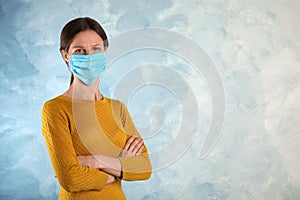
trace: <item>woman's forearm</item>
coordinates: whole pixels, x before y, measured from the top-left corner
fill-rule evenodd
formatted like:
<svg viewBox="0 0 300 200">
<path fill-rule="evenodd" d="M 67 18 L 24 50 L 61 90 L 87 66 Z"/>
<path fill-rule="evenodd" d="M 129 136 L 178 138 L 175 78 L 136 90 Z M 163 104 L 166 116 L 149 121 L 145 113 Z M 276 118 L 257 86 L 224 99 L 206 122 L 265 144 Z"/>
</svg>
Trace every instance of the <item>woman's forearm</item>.
<svg viewBox="0 0 300 200">
<path fill-rule="evenodd" d="M 122 168 L 121 163 L 119 159 L 115 157 L 107 156 L 99 154 L 95 155 L 94 154 L 95 159 L 97 163 L 97 165 L 96 163 L 97 168 L 101 170 L 117 177 L 119 177 L 121 176 L 121 172 Z"/>
<path fill-rule="evenodd" d="M 120 153 L 119 157 L 116 157 L 108 156 L 100 154 L 84 156 L 77 156 L 80 165 L 84 166 L 88 166 L 93 168 L 97 168 L 111 175 L 121 178 L 122 174 L 122 163 L 120 159 L 120 158 L 131 157 L 136 157 L 140 155 L 144 148 L 144 144 L 142 138 L 134 137 L 136 136 L 131 136 L 127 141 L 123 149 Z"/>
</svg>

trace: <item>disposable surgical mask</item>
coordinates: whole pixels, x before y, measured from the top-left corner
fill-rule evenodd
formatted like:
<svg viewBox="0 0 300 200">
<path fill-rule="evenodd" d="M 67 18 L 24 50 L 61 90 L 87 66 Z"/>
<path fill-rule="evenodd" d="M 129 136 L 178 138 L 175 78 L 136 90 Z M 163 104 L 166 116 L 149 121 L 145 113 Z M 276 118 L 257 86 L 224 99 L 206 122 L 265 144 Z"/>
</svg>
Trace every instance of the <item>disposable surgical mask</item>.
<svg viewBox="0 0 300 200">
<path fill-rule="evenodd" d="M 80 54 L 71 54 L 70 57 L 70 65 L 69 63 L 70 69 L 74 75 L 78 77 L 84 84 L 89 85 L 93 84 L 98 78 L 105 70 L 107 66 L 107 62 L 104 51 L 100 53 L 84 55 Z"/>
</svg>

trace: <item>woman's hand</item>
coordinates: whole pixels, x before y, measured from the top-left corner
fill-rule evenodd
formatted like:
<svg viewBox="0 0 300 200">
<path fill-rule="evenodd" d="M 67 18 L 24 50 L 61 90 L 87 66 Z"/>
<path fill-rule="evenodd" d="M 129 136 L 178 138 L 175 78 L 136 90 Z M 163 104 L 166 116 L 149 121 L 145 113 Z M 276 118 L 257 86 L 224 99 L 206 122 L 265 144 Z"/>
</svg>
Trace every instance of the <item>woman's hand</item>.
<svg viewBox="0 0 300 200">
<path fill-rule="evenodd" d="M 97 160 L 96 156 L 90 155 L 86 155 L 88 156 L 77 156 L 78 161 L 81 166 L 87 166 L 91 168 L 102 168 L 104 165 L 103 166 L 99 160 Z"/>
<path fill-rule="evenodd" d="M 117 180 L 117 178 L 115 176 L 108 174 L 108 178 L 106 184 L 110 184 L 116 182 Z"/>
<path fill-rule="evenodd" d="M 144 143 L 142 138 L 137 137 L 133 135 L 126 141 L 126 143 L 119 156 L 120 157 L 131 157 L 140 155 L 144 148 Z"/>
</svg>

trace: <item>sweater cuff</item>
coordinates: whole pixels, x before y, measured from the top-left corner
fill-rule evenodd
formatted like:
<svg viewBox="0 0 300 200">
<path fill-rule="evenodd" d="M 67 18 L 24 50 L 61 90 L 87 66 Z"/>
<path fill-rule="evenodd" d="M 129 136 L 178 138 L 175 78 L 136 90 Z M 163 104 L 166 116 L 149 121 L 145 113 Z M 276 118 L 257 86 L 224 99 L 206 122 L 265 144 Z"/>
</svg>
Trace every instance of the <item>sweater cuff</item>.
<svg viewBox="0 0 300 200">
<path fill-rule="evenodd" d="M 147 160 L 145 163 L 145 158 L 140 157 L 142 156 L 139 156 L 135 157 L 119 157 L 119 159 L 121 163 L 121 174 L 122 180 L 128 180 L 126 181 L 137 180 L 143 180 L 148 179 L 151 175 L 151 165 Z"/>
<path fill-rule="evenodd" d="M 116 177 L 121 180 L 123 179 L 123 169 L 122 162 L 119 156 L 118 158 L 121 165 L 120 176 L 121 177 Z"/>
</svg>

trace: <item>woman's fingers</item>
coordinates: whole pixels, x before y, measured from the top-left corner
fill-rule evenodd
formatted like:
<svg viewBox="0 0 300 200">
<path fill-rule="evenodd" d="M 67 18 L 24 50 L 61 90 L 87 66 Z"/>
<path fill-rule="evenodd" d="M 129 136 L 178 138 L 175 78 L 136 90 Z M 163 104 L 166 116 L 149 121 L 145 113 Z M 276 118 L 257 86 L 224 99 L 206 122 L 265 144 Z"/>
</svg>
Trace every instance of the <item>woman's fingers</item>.
<svg viewBox="0 0 300 200">
<path fill-rule="evenodd" d="M 108 174 L 108 178 L 106 184 L 110 184 L 116 181 L 117 180 L 115 176 Z"/>
<path fill-rule="evenodd" d="M 134 153 L 134 154 L 137 153 L 141 146 L 144 144 L 142 138 L 136 138 L 135 141 L 132 142 L 130 147 L 129 147 L 128 151 Z"/>
<path fill-rule="evenodd" d="M 139 149 L 136 154 L 138 157 L 140 154 L 140 152 L 141 154 L 144 149 L 144 145 L 142 145 Z"/>
<path fill-rule="evenodd" d="M 130 136 L 130 137 L 126 142 L 125 146 L 124 146 L 123 150 L 128 151 L 130 146 L 131 146 L 131 143 L 134 142 L 136 137 L 134 135 Z"/>
<path fill-rule="evenodd" d="M 121 155 L 121 157 L 135 156 L 140 154 L 143 151 L 144 147 L 144 143 L 142 138 L 137 137 L 133 135 L 129 137 L 120 155 Z"/>
</svg>

